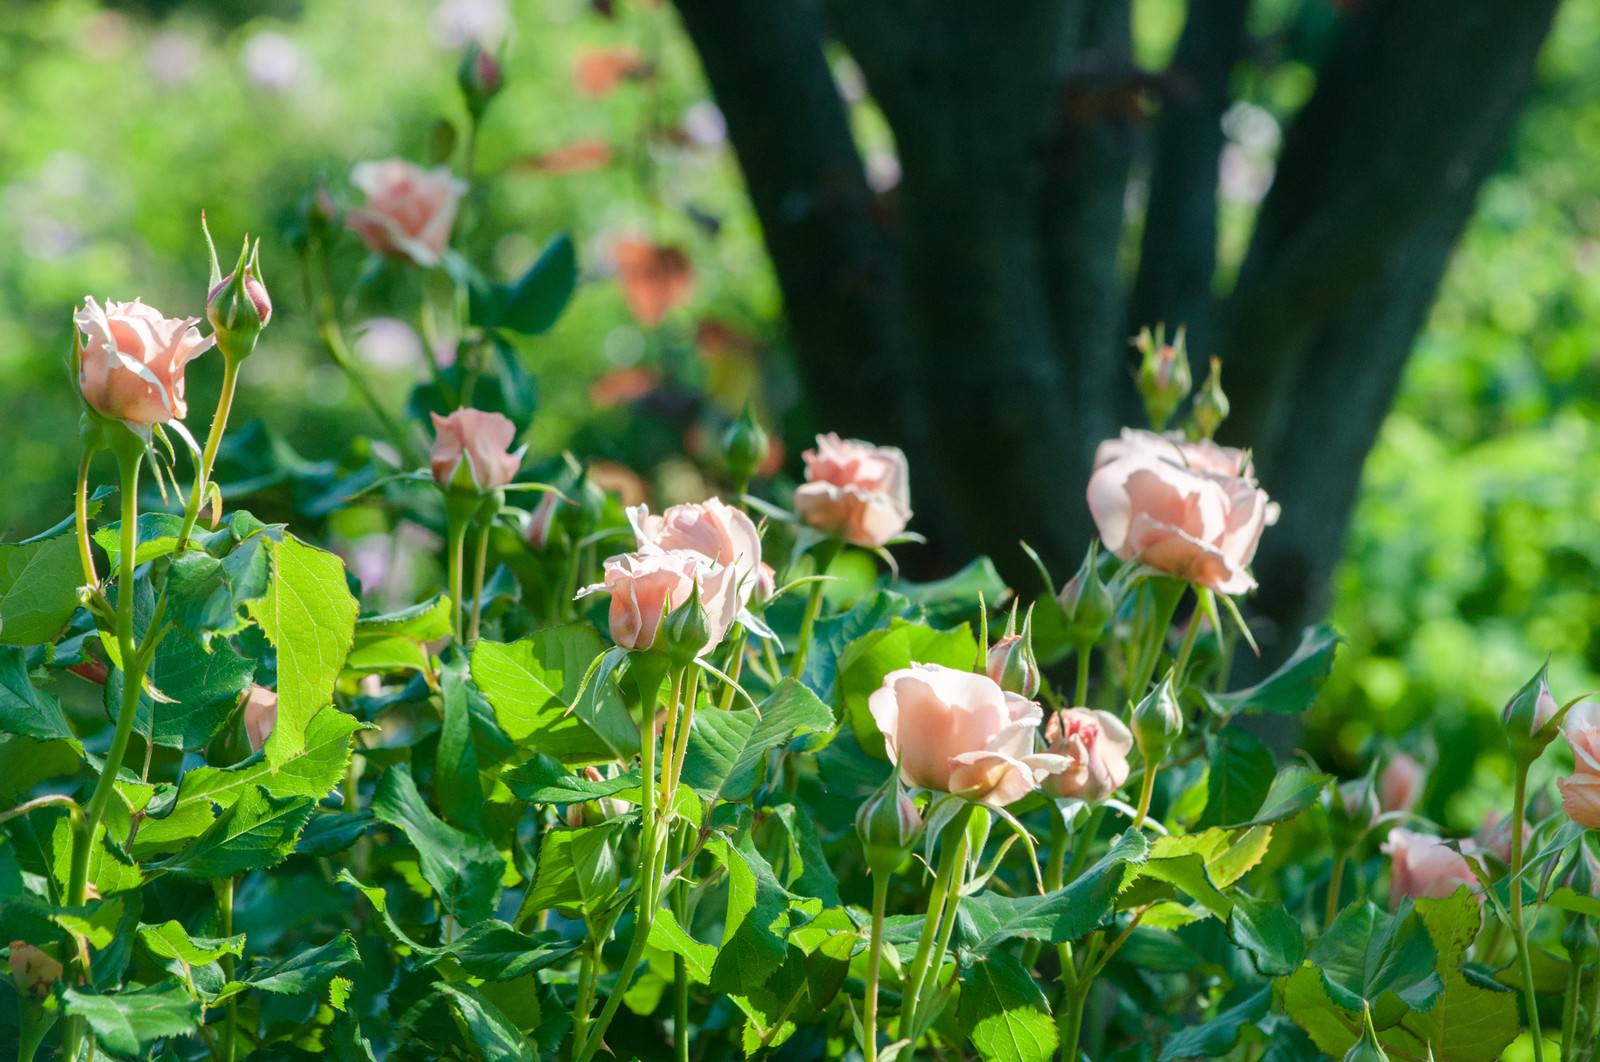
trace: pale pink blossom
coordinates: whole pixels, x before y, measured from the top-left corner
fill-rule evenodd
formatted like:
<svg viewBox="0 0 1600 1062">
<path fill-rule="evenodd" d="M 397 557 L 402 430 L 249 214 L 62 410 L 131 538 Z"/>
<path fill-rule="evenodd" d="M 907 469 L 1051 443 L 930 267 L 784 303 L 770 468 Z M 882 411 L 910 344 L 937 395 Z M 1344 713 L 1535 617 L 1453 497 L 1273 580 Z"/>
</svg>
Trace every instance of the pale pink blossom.
<svg viewBox="0 0 1600 1062">
<path fill-rule="evenodd" d="M 169 318 L 137 299 L 130 302 L 108 302 L 103 309 L 91 295 L 74 315 L 74 324 L 82 334 L 78 384 L 86 401 L 100 414 L 138 426 L 161 424 L 186 416 L 184 371 L 188 363 L 214 346 L 215 337 L 201 335 L 196 326 L 199 318 Z"/>
<path fill-rule="evenodd" d="M 794 500 L 796 512 L 807 524 L 861 546 L 880 547 L 904 530 L 911 516 L 908 467 L 903 451 L 893 447 L 880 447 L 857 440 L 845 440 L 832 433 L 817 436 L 816 447 L 803 452 L 807 482 L 797 489 Z"/>
<path fill-rule="evenodd" d="M 1128 757 L 1134 745 L 1133 735 L 1117 716 L 1105 711 L 1073 707 L 1051 714 L 1046 726 L 1045 735 L 1047 750 L 1062 757 L 1068 765 L 1061 771 L 1044 778 L 1044 787 L 1058 797 L 1075 797 L 1090 802 L 1097 802 L 1111 795 L 1126 782 L 1130 772 Z"/>
<path fill-rule="evenodd" d="M 460 200 L 468 186 L 453 175 L 448 167 L 423 168 L 400 158 L 358 163 L 351 171 L 351 181 L 366 197 L 365 207 L 348 210 L 345 221 L 375 253 L 407 258 L 419 266 L 430 267 L 439 263 L 448 244 Z"/>
</svg>

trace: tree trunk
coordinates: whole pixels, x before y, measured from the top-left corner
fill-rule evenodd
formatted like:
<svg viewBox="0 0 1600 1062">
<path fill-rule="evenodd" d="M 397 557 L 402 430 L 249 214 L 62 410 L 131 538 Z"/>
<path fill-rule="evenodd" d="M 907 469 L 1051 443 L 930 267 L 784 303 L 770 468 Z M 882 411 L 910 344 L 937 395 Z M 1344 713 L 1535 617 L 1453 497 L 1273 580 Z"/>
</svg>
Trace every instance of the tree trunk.
<svg viewBox="0 0 1600 1062">
<path fill-rule="evenodd" d="M 875 208 L 822 52 L 824 18 L 812 0 L 676 0 L 728 123 L 783 290 L 799 360 L 820 424 L 909 449 L 917 520 L 942 564 L 985 551 L 1020 585 L 1030 585 L 1016 539 L 1035 545 L 1059 573 L 1073 567 L 1092 532 L 1083 495 L 1094 445 L 1136 417 L 1125 336 L 1140 323 L 1192 323 L 1197 353 L 1221 352 L 1235 412 L 1225 438 L 1253 447 L 1264 485 L 1283 503 L 1284 520 L 1265 536 L 1257 567 L 1263 590 L 1256 605 L 1285 638 L 1327 606 L 1326 588 L 1356 496 L 1361 469 L 1480 184 L 1500 157 L 1558 0 L 1427 0 L 1349 5 L 1313 96 L 1293 124 L 1234 292 L 1220 306 L 1214 294 L 1218 159 L 1233 67 L 1245 52 L 1246 0 L 1193 5 L 1171 66 L 1154 80 L 1131 64 L 1127 0 L 1019 0 L 999 7 L 962 0 L 835 0 L 826 7 L 831 29 L 858 61 L 893 130 L 902 166 L 898 216 Z M 1150 194 L 1136 276 L 1129 277 L 1123 250 L 1127 180 L 1147 160 Z M 1152 135 L 1140 125 L 1152 87 L 1162 106 Z"/>
</svg>

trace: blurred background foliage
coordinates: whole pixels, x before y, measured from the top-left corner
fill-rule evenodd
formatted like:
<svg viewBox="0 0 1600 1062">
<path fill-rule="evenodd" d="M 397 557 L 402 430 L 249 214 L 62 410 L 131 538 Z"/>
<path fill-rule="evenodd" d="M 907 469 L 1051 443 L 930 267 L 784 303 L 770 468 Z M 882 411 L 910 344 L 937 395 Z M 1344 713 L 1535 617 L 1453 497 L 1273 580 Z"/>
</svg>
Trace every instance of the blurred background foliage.
<svg viewBox="0 0 1600 1062">
<path fill-rule="evenodd" d="M 0 400 L 8 490 L 0 493 L 0 536 L 16 539 L 51 525 L 68 510 L 78 410 L 64 378 L 71 306 L 85 295 L 144 299 L 172 314 L 200 314 L 206 265 L 197 216 L 205 209 L 223 250 L 245 230 L 260 234 L 277 317 L 260 354 L 247 362 L 235 422 L 260 419 L 307 461 L 346 457 L 370 419 L 314 341 L 293 242 L 298 216 L 319 179 L 343 203 L 353 162 L 396 155 L 425 161 L 438 142 L 438 120 L 465 126 L 453 72 L 462 41 L 486 35 L 505 39 L 507 87 L 490 113 L 476 154 L 485 189 L 468 208 L 467 251 L 508 279 L 521 273 L 555 233 L 571 232 L 581 262 L 578 295 L 553 332 L 520 343 L 540 390 L 530 451 L 547 459 L 567 448 L 636 470 L 660 504 L 704 494 L 717 430 L 750 399 L 784 435 L 791 467 L 810 427 L 827 427 L 826 405 L 806 409 L 785 344 L 780 298 L 720 120 L 672 8 L 635 0 L 390 0 L 383 3 L 164 0 L 108 5 L 63 0 L 12 7 L 0 25 L 0 242 Z M 1501 702 L 1548 654 L 1559 695 L 1600 687 L 1600 386 L 1600 0 L 1566 0 L 1542 57 L 1533 95 L 1503 166 L 1487 184 L 1365 474 L 1364 491 L 1337 580 L 1336 625 L 1349 641 L 1303 742 L 1326 767 L 1354 774 L 1376 750 L 1401 745 L 1435 766 L 1422 811 L 1464 829 L 1510 784 L 1496 729 Z M 1292 61 L 1255 78 L 1223 121 L 1221 273 L 1237 265 L 1258 200 L 1270 185 L 1282 121 L 1310 94 L 1314 74 Z M 423 365 L 406 274 L 368 270 L 359 240 L 346 233 L 335 259 L 344 289 L 358 283 L 358 350 L 398 408 Z M 652 328 L 618 281 L 617 244 L 630 239 L 672 248 L 671 310 Z M 834 64 L 875 189 L 891 193 L 899 171 L 890 137 L 847 57 Z M 1179 0 L 1138 0 L 1135 55 L 1151 71 L 1166 62 L 1184 15 Z M 1335 17 L 1328 0 L 1272 0 L 1252 12 L 1258 30 Z M 191 373 L 189 401 L 201 426 L 215 396 L 214 365 Z M 327 531 L 346 546 L 371 528 L 343 525 L 335 512 Z"/>
</svg>

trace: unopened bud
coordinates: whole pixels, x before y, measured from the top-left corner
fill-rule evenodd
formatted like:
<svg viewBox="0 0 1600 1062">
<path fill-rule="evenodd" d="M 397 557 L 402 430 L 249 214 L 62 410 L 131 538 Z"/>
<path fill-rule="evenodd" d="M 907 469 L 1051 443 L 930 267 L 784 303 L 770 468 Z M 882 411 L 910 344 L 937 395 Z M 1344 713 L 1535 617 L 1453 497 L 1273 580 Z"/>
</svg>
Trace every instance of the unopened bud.
<svg viewBox="0 0 1600 1062">
<path fill-rule="evenodd" d="M 910 796 L 901 789 L 897 778 L 879 790 L 859 809 L 856 818 L 856 828 L 869 866 L 874 874 L 891 874 L 906 858 L 914 847 L 923 829 L 923 820 Z"/>
<path fill-rule="evenodd" d="M 490 102 L 499 92 L 503 86 L 503 73 L 500 60 L 479 44 L 475 42 L 468 46 L 458 67 L 457 77 L 468 111 L 475 119 L 481 117 Z"/>
<path fill-rule="evenodd" d="M 1369 1009 L 1364 1006 L 1364 1025 L 1361 1037 L 1343 1057 L 1343 1062 L 1388 1062 L 1388 1057 L 1378 1040 L 1372 1021 Z"/>
<path fill-rule="evenodd" d="M 1031 625 L 1032 609 L 1030 608 L 1020 633 L 1008 633 L 991 646 L 986 657 L 986 673 L 1004 690 L 1032 700 L 1040 688 L 1040 670 L 1033 651 Z"/>
<path fill-rule="evenodd" d="M 1161 432 L 1192 388 L 1192 378 L 1185 345 L 1185 329 L 1180 327 L 1169 345 L 1165 340 L 1164 325 L 1158 325 L 1153 335 L 1148 327 L 1142 329 L 1132 343 L 1142 356 L 1137 376 L 1138 389 L 1143 399 L 1152 431 Z"/>
<path fill-rule="evenodd" d="M 1378 818 L 1380 811 L 1378 796 L 1371 775 L 1341 783 L 1324 797 L 1331 835 L 1336 851 L 1349 851 L 1355 848 Z"/>
<path fill-rule="evenodd" d="M 695 579 L 688 599 L 667 614 L 663 630 L 665 635 L 664 647 L 668 658 L 675 667 L 687 667 L 707 649 L 711 636 L 709 619 L 702 603 L 699 580 Z"/>
<path fill-rule="evenodd" d="M 1212 356 L 1208 376 L 1192 403 L 1191 414 L 1194 435 L 1201 439 L 1211 439 L 1230 413 L 1230 403 L 1220 384 L 1221 360 Z"/>
<path fill-rule="evenodd" d="M 207 318 L 215 335 L 218 348 L 229 360 L 241 360 L 253 351 L 260 333 L 271 320 L 272 306 L 268 292 L 260 273 L 258 239 L 253 246 L 246 237 L 235 269 L 224 277 L 221 273 L 209 232 L 202 214 L 202 223 L 211 257 L 211 280 L 206 303 Z"/>
<path fill-rule="evenodd" d="M 38 1000 L 49 996 L 52 986 L 63 976 L 63 966 L 59 961 L 41 949 L 21 940 L 13 940 L 9 947 L 9 958 L 13 981 L 22 996 Z"/>
<path fill-rule="evenodd" d="M 1097 560 L 1098 540 L 1093 540 L 1083 562 L 1078 571 L 1059 592 L 1058 600 L 1066 617 L 1069 640 L 1077 647 L 1091 646 L 1100 639 L 1110 621 L 1115 609 L 1115 603 L 1109 590 L 1099 575 Z"/>
<path fill-rule="evenodd" d="M 563 817 L 568 827 L 577 828 L 593 826 L 626 813 L 629 807 L 626 802 L 612 796 L 589 801 L 567 805 Z M 582 773 L 589 781 L 600 782 L 605 781 L 608 775 L 592 765 L 584 768 Z"/>
<path fill-rule="evenodd" d="M 721 445 L 729 476 L 736 484 L 747 484 L 766 460 L 770 445 L 769 437 L 755 417 L 751 406 L 747 403 L 738 419 L 732 422 L 722 435 Z"/>
<path fill-rule="evenodd" d="M 1131 720 L 1133 732 L 1146 761 L 1148 770 L 1161 762 L 1184 729 L 1183 714 L 1173 686 L 1173 677 L 1170 672 L 1134 709 Z"/>
<path fill-rule="evenodd" d="M 1537 758 L 1556 736 L 1558 729 L 1554 721 L 1559 712 L 1559 707 L 1548 685 L 1548 662 L 1508 702 L 1502 714 L 1502 722 L 1514 755 L 1518 762 L 1525 765 Z"/>
</svg>

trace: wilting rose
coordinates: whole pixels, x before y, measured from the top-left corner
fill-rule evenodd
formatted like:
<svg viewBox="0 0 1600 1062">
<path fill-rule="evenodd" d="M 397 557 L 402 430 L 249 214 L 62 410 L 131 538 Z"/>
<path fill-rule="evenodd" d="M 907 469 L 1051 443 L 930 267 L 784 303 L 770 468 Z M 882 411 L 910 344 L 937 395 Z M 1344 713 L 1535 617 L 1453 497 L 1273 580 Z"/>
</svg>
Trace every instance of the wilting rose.
<svg viewBox="0 0 1600 1062">
<path fill-rule="evenodd" d="M 1402 897 L 1440 899 L 1453 894 L 1460 885 L 1467 885 L 1477 896 L 1478 882 L 1465 857 L 1438 838 L 1399 828 L 1391 830 L 1381 850 L 1392 859 L 1391 906 L 1398 907 Z"/>
<path fill-rule="evenodd" d="M 807 482 L 796 490 L 794 502 L 797 514 L 810 525 L 862 546 L 882 546 L 905 528 L 911 516 L 908 467 L 904 454 L 896 447 L 878 447 L 858 440 L 844 440 L 834 433 L 818 435 L 815 448 L 804 452 Z"/>
<path fill-rule="evenodd" d="M 649 649 L 655 644 L 664 615 L 690 599 L 697 581 L 709 633 L 706 650 L 720 643 L 740 611 L 736 571 L 714 563 L 702 554 L 684 549 L 622 554 L 607 558 L 603 566 L 603 582 L 581 589 L 578 598 L 603 591 L 610 593 L 609 627 L 614 643 L 628 649 Z"/>
<path fill-rule="evenodd" d="M 351 173 L 351 182 L 366 195 L 366 206 L 347 211 L 346 223 L 376 253 L 407 258 L 426 268 L 438 264 L 448 244 L 459 203 L 468 186 L 452 175 L 448 167 L 424 168 L 398 158 L 356 164 Z"/>
<path fill-rule="evenodd" d="M 1060 756 L 1036 751 L 1037 731 L 1043 712 L 1036 703 L 1006 692 L 986 676 L 933 664 L 915 664 L 887 675 L 881 688 L 869 696 L 869 709 L 885 740 L 887 750 L 906 784 L 953 793 L 994 806 L 1009 805 L 1037 788 L 1045 776 L 1064 769 L 1068 763 Z"/>
<path fill-rule="evenodd" d="M 1276 521 L 1279 509 L 1257 485 L 1246 453 L 1206 442 L 1188 443 L 1174 437 L 1125 429 L 1120 438 L 1101 443 L 1087 491 L 1090 509 L 1105 545 L 1123 560 L 1140 561 L 1169 574 L 1229 595 L 1247 592 L 1257 584 L 1248 571 L 1263 529 Z"/>
<path fill-rule="evenodd" d="M 274 729 L 277 717 L 278 696 L 274 691 L 255 684 L 250 691 L 243 711 L 243 727 L 252 752 L 261 751 Z"/>
<path fill-rule="evenodd" d="M 196 326 L 199 318 L 169 318 L 137 299 L 121 303 L 108 301 L 103 309 L 92 296 L 86 296 L 84 306 L 74 314 L 74 323 L 83 336 L 78 384 L 86 401 L 100 414 L 135 425 L 150 426 L 186 417 L 184 371 L 188 363 L 214 345 L 215 337 L 201 336 Z"/>
<path fill-rule="evenodd" d="M 700 503 L 673 505 L 659 515 L 652 515 L 644 504 L 627 508 L 626 513 L 641 550 L 686 550 L 700 554 L 719 565 L 734 569 L 741 604 L 747 603 L 758 586 L 761 578 L 761 540 L 755 524 L 745 512 L 714 497 Z"/>
<path fill-rule="evenodd" d="M 43 999 L 49 996 L 54 983 L 62 977 L 63 967 L 61 963 L 43 950 L 23 940 L 12 940 L 9 947 L 9 959 L 13 980 L 22 995 L 35 999 Z"/>
<path fill-rule="evenodd" d="M 473 484 L 479 492 L 489 492 L 505 486 L 515 478 L 525 449 L 509 450 L 516 433 L 515 425 L 501 414 L 473 409 L 459 409 L 444 417 L 431 413 L 436 436 L 430 455 L 431 470 L 436 483 L 447 489 L 453 485 L 461 464 L 465 461 Z"/>
<path fill-rule="evenodd" d="M 1395 752 L 1385 765 L 1378 781 L 1378 791 L 1381 810 L 1387 812 L 1412 810 L 1421 796 L 1426 778 L 1423 768 L 1417 760 L 1404 752 Z"/>
<path fill-rule="evenodd" d="M 1129 774 L 1128 756 L 1134 744 L 1133 735 L 1119 718 L 1108 712 L 1083 708 L 1068 708 L 1052 714 L 1046 724 L 1045 737 L 1048 752 L 1061 756 L 1066 762 L 1066 769 L 1044 778 L 1044 787 L 1055 796 L 1077 798 L 1090 802 L 1097 802 L 1109 796 L 1125 783 Z"/>
</svg>

